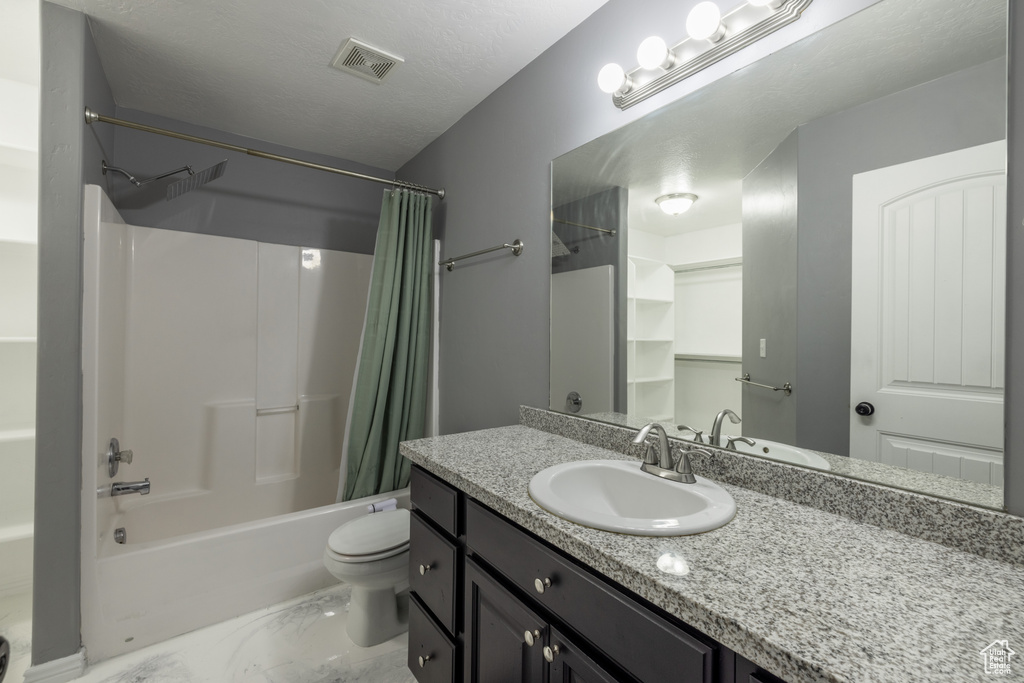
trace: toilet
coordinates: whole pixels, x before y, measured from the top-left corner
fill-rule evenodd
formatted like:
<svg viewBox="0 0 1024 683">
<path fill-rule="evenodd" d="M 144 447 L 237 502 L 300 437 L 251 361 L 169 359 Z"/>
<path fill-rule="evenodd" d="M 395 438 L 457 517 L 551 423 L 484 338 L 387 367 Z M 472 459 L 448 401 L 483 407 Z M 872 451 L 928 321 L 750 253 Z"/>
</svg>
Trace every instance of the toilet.
<svg viewBox="0 0 1024 683">
<path fill-rule="evenodd" d="M 353 586 L 347 628 L 349 636 L 356 645 L 368 647 L 384 642 L 408 629 L 408 582 L 410 515 L 407 509 L 398 509 L 368 515 L 342 525 L 330 535 L 323 557 L 324 565 L 333 576 Z"/>
</svg>

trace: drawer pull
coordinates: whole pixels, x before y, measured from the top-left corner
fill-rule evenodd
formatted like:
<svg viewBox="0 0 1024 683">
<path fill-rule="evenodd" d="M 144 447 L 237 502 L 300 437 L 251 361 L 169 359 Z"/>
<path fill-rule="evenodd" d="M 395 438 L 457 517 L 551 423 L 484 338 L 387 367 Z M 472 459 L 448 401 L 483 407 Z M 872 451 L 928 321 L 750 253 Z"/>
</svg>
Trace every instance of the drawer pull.
<svg viewBox="0 0 1024 683">
<path fill-rule="evenodd" d="M 535 644 L 536 640 L 540 638 L 541 634 L 539 630 L 530 631 L 528 630 L 524 632 L 524 638 L 527 646 L 531 647 Z"/>
<path fill-rule="evenodd" d="M 543 578 L 545 579 L 536 578 L 534 584 L 535 588 L 538 593 L 543 594 L 547 588 L 551 588 L 552 583 L 550 578 Z"/>
<path fill-rule="evenodd" d="M 424 668 L 426 664 L 432 660 L 432 655 L 427 655 L 425 656 L 419 656 L 418 661 L 420 668 Z"/>
<path fill-rule="evenodd" d="M 424 575 L 428 572 L 433 568 L 433 563 L 429 563 L 425 565 L 420 563 L 419 567 L 419 571 L 420 575 Z"/>
<path fill-rule="evenodd" d="M 543 650 L 543 654 L 545 659 L 548 663 L 553 663 L 555 656 L 559 654 L 560 652 L 559 646 L 557 644 L 549 647 L 545 646 Z"/>
</svg>

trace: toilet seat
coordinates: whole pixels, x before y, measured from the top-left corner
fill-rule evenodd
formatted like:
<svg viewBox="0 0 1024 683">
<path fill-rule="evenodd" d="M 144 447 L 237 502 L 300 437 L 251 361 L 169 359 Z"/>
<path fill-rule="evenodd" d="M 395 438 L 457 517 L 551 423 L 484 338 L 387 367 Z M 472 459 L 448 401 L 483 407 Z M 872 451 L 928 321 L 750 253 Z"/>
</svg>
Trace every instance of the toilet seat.
<svg viewBox="0 0 1024 683">
<path fill-rule="evenodd" d="M 391 511 L 374 513 L 347 523 L 336 529 L 329 537 L 326 552 L 331 557 L 339 562 L 362 563 L 385 559 L 407 551 L 409 544 L 410 516 L 407 509 L 399 509 Z"/>
</svg>

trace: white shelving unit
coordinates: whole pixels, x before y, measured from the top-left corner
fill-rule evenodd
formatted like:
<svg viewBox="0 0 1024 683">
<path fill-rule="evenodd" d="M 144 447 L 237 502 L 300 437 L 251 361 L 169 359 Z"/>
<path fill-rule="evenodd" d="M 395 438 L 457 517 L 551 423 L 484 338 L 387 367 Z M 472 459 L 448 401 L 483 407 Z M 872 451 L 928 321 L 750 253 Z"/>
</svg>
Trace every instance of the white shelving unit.
<svg viewBox="0 0 1024 683">
<path fill-rule="evenodd" d="M 0 80 L 0 103 L 6 115 L 0 121 L 0 379 L 0 543 L 0 602 L 24 595 L 31 589 L 34 503 L 37 269 L 38 123 L 39 84 L 11 80 L 11 65 L 6 65 Z M 38 24 L 11 30 L 11 34 L 36 35 Z M 39 47 L 29 45 L 21 53 L 29 55 Z"/>
<path fill-rule="evenodd" d="M 627 413 L 659 421 L 672 422 L 674 418 L 674 339 L 675 329 L 674 306 L 674 273 L 668 265 L 648 258 L 630 256 L 628 260 L 627 307 Z"/>
</svg>

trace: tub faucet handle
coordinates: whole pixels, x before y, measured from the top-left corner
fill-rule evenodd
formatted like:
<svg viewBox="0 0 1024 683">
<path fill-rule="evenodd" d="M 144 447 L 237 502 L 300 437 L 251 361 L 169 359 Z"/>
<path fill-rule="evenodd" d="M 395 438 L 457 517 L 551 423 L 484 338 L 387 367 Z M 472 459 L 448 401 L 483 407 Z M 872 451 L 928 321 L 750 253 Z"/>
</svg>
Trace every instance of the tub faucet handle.
<svg viewBox="0 0 1024 683">
<path fill-rule="evenodd" d="M 108 447 L 107 455 L 108 475 L 112 478 L 117 474 L 120 463 L 131 464 L 133 457 L 133 450 L 121 450 L 119 443 L 117 438 L 111 438 Z"/>
</svg>

